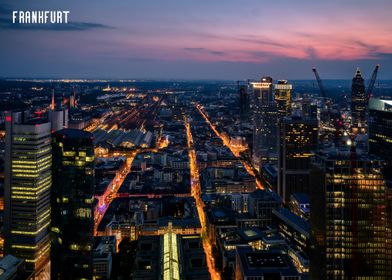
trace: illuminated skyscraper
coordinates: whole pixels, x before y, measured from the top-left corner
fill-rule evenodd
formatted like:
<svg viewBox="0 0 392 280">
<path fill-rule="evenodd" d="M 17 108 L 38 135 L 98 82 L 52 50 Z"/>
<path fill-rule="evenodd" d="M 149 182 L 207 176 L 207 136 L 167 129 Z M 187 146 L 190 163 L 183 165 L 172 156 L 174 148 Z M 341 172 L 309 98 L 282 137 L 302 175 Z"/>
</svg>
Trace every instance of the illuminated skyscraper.
<svg viewBox="0 0 392 280">
<path fill-rule="evenodd" d="M 316 119 L 306 119 L 299 117 L 285 117 L 279 121 L 279 135 L 278 158 L 278 193 L 286 203 L 292 194 L 297 192 L 304 193 L 309 193 L 310 186 L 309 179 L 311 164 L 311 158 L 318 145 L 318 123 Z"/>
<path fill-rule="evenodd" d="M 385 161 L 385 165 L 383 171 L 387 184 L 387 189 L 386 214 L 388 215 L 386 219 L 387 223 L 387 237 L 389 241 L 387 244 L 387 252 L 388 266 L 392 268 L 392 106 L 392 100 L 384 100 L 372 98 L 369 103 L 369 153 L 377 156 Z M 392 278 L 392 269 L 389 276 Z"/>
<path fill-rule="evenodd" d="M 72 129 L 64 129 L 54 133 L 53 139 L 53 183 L 51 199 L 52 207 L 52 222 L 51 226 L 52 236 L 51 261 L 51 269 L 52 279 L 92 279 L 93 234 L 94 226 L 93 208 L 94 180 L 94 159 L 93 138 L 92 134 L 80 130 Z"/>
<path fill-rule="evenodd" d="M 384 100 L 372 98 L 369 103 L 369 152 L 382 158 L 386 163 L 386 168 L 384 169 L 386 178 L 389 182 L 388 186 L 389 184 L 392 188 L 392 100 Z"/>
<path fill-rule="evenodd" d="M 357 68 L 356 73 L 352 81 L 351 104 L 352 124 L 353 132 L 366 132 L 367 122 L 367 111 L 368 101 L 366 95 L 364 81 L 361 72 L 359 68 Z"/>
<path fill-rule="evenodd" d="M 292 93 L 291 94 L 292 89 L 292 85 L 287 82 L 289 81 L 285 80 L 279 80 L 277 84 L 275 86 L 275 100 L 277 104 L 278 116 L 280 118 L 291 115 L 291 111 Z"/>
<path fill-rule="evenodd" d="M 11 254 L 26 261 L 26 270 L 33 272 L 38 276 L 48 264 L 49 260 L 50 241 L 49 236 L 50 212 L 50 189 L 52 181 L 51 172 L 52 157 L 51 152 L 51 123 L 41 119 L 29 119 L 27 113 L 16 112 L 6 114 L 6 149 L 5 172 L 5 223 L 4 227 L 5 237 L 5 254 Z"/>
<path fill-rule="evenodd" d="M 253 119 L 254 123 L 253 144 L 253 163 L 256 168 L 260 168 L 261 162 L 269 161 L 273 158 L 276 158 L 277 140 L 277 109 L 273 94 L 273 86 L 271 77 L 262 77 L 261 82 L 253 83 L 251 84 L 253 89 Z"/>
<path fill-rule="evenodd" d="M 318 154 L 315 158 L 314 165 L 311 175 L 311 216 L 312 238 L 311 268 L 310 275 L 312 279 L 391 279 L 386 275 L 391 268 L 387 263 L 387 247 L 385 203 L 386 199 L 386 186 L 382 171 L 382 161 L 347 150 L 345 152 L 333 151 Z"/>
</svg>

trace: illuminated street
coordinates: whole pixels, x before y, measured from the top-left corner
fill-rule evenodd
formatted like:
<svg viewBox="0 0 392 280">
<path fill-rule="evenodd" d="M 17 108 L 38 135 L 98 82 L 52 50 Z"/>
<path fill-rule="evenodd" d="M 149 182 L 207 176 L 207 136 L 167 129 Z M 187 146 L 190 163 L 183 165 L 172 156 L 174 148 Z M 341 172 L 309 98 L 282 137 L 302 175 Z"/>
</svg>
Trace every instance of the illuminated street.
<svg viewBox="0 0 392 280">
<path fill-rule="evenodd" d="M 199 171 L 197 165 L 196 157 L 196 153 L 193 147 L 193 139 L 191 130 L 190 125 L 186 117 L 184 117 L 185 124 L 186 128 L 187 141 L 188 149 L 190 164 L 191 184 L 191 188 L 192 194 L 196 202 L 197 209 L 200 221 L 202 228 L 202 234 L 203 246 L 206 257 L 208 267 L 212 280 L 218 279 L 217 280 L 221 279 L 219 272 L 215 268 L 215 260 L 212 254 L 212 247 L 209 239 L 206 233 L 206 219 L 205 214 L 203 208 L 204 207 L 203 202 L 201 198 L 201 188 L 199 178 Z"/>
<path fill-rule="evenodd" d="M 212 124 L 209 118 L 205 112 L 203 110 L 201 105 L 196 103 L 196 107 L 205 120 L 209 125 L 214 132 L 222 141 L 224 145 L 228 147 L 235 157 L 236 157 L 240 160 L 244 167 L 251 176 L 255 177 L 256 181 L 256 185 L 258 189 L 264 189 L 264 187 L 260 180 L 257 178 L 255 173 L 252 167 L 249 163 L 245 161 L 240 158 L 240 151 L 242 150 L 239 150 L 231 145 L 229 140 L 227 136 L 220 133 L 217 129 L 215 124 Z"/>
<path fill-rule="evenodd" d="M 103 195 L 99 199 L 99 201 L 94 210 L 94 234 L 95 236 L 99 235 L 97 230 L 99 225 L 102 220 L 112 201 L 117 197 L 117 193 L 121 186 L 124 180 L 130 171 L 132 163 L 138 151 L 136 151 L 127 155 L 127 161 L 125 166 L 122 170 L 117 172 L 115 177 L 108 185 L 106 190 Z"/>
</svg>

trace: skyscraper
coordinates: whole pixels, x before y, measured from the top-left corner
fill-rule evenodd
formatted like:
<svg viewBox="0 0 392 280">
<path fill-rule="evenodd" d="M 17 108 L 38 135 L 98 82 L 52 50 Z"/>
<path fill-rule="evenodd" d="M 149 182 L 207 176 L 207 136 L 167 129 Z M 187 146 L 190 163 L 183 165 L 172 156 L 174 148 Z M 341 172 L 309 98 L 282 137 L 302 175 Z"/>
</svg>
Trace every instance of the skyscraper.
<svg viewBox="0 0 392 280">
<path fill-rule="evenodd" d="M 369 152 L 380 157 L 385 160 L 386 166 L 384 169 L 386 178 L 388 182 L 388 185 L 392 187 L 392 100 L 384 100 L 372 98 L 369 103 Z"/>
<path fill-rule="evenodd" d="M 240 82 L 238 82 L 239 97 L 240 115 L 242 120 L 246 120 L 249 116 L 250 110 L 250 99 L 248 91 L 248 86 L 245 84 L 240 84 Z"/>
<path fill-rule="evenodd" d="M 312 239 L 311 266 L 310 275 L 312 279 L 391 279 L 386 275 L 391 268 L 387 264 L 387 248 L 385 206 L 385 181 L 381 172 L 382 162 L 375 158 L 359 154 L 352 150 L 346 152 L 336 151 L 330 151 L 326 153 L 320 153 L 315 157 L 314 168 L 311 173 L 311 217 Z"/>
<path fill-rule="evenodd" d="M 251 84 L 253 89 L 253 120 L 254 124 L 253 143 L 253 163 L 258 170 L 263 161 L 269 161 L 276 156 L 277 142 L 277 109 L 273 94 L 273 86 L 271 77 L 262 77 L 261 82 L 253 83 Z"/>
<path fill-rule="evenodd" d="M 389 241 L 386 248 L 387 250 L 388 267 L 392 267 L 392 100 L 384 100 L 372 98 L 369 103 L 369 153 L 377 156 L 385 161 L 385 165 L 383 169 L 383 173 L 386 180 L 386 186 L 387 184 L 386 192 L 387 196 L 386 200 L 387 228 L 387 237 Z M 389 276 L 392 276 L 392 270 Z"/>
<path fill-rule="evenodd" d="M 362 74 L 359 68 L 357 68 L 354 78 L 352 80 L 351 104 L 352 125 L 352 129 L 354 133 L 361 132 L 361 133 L 366 132 L 367 122 L 367 111 L 368 101 L 366 95 L 364 81 Z"/>
<path fill-rule="evenodd" d="M 291 115 L 291 107 L 292 95 L 291 93 L 292 89 L 292 85 L 287 82 L 289 81 L 285 80 L 279 80 L 277 84 L 275 86 L 275 100 L 277 104 L 278 116 L 280 118 Z"/>
<path fill-rule="evenodd" d="M 26 261 L 26 271 L 34 272 L 38 277 L 49 263 L 50 240 L 49 235 L 50 213 L 50 188 L 52 183 L 51 170 L 52 159 L 51 152 L 51 123 L 41 119 L 29 119 L 28 112 L 8 112 L 6 116 L 6 149 L 5 172 L 5 254 L 11 254 Z"/>
<path fill-rule="evenodd" d="M 93 233 L 94 228 L 93 205 L 94 183 L 94 159 L 93 138 L 92 134 L 80 130 L 72 129 L 64 129 L 54 133 L 53 139 L 53 183 L 51 199 L 52 207 L 52 223 L 51 227 L 52 235 L 51 263 L 52 267 L 51 273 L 53 279 L 92 279 Z"/>
<path fill-rule="evenodd" d="M 278 194 L 282 196 L 283 200 L 287 203 L 292 193 L 298 192 L 309 193 L 310 186 L 309 179 L 311 164 L 311 158 L 318 145 L 318 124 L 317 119 L 307 119 L 292 116 L 294 117 L 285 117 L 279 121 L 279 135 L 278 158 Z"/>
</svg>

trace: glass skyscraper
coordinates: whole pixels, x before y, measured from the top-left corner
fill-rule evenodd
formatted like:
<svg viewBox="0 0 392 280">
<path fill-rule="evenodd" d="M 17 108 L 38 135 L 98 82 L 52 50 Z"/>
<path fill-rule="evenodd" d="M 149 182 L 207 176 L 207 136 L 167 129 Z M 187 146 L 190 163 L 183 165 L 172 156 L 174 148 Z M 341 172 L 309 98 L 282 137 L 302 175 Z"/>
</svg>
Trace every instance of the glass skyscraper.
<svg viewBox="0 0 392 280">
<path fill-rule="evenodd" d="M 382 171 L 382 160 L 357 153 L 353 151 L 330 151 L 324 154 L 320 153 L 315 157 L 314 166 L 311 175 L 311 211 L 312 245 L 310 279 L 388 279 L 387 274 L 390 269 L 387 262 L 388 254 L 386 226 L 386 186 Z"/>
<path fill-rule="evenodd" d="M 262 77 L 261 82 L 253 83 L 251 84 L 253 89 L 253 119 L 254 123 L 253 144 L 253 162 L 255 167 L 259 169 L 262 162 L 267 161 L 267 162 L 272 158 L 276 158 L 277 142 L 277 109 L 273 94 L 273 86 L 271 77 Z"/>
<path fill-rule="evenodd" d="M 54 133 L 53 139 L 53 183 L 51 199 L 52 207 L 52 222 L 51 226 L 52 238 L 51 261 L 51 269 L 52 279 L 92 279 L 93 268 L 92 267 L 94 223 L 93 211 L 94 177 L 94 160 L 93 137 L 90 133 L 74 129 L 64 129 Z"/>
</svg>

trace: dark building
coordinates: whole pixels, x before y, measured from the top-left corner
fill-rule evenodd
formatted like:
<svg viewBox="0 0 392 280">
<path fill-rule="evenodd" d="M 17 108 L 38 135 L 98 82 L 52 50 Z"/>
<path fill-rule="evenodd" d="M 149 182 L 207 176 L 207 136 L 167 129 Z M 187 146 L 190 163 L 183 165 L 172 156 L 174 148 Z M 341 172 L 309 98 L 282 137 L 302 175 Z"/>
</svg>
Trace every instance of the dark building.
<svg viewBox="0 0 392 280">
<path fill-rule="evenodd" d="M 51 271 L 52 279 L 92 279 L 93 275 L 93 249 L 94 213 L 93 209 L 94 181 L 94 160 L 93 137 L 90 133 L 74 129 L 64 129 L 54 133 L 53 139 L 53 170 L 52 174 L 53 178 L 53 183 L 51 195 L 52 211 L 52 222 L 51 226 L 52 236 L 51 261 Z"/>
<path fill-rule="evenodd" d="M 317 106 L 316 104 L 312 104 L 310 99 L 304 99 L 302 102 L 302 113 L 304 118 L 318 119 L 317 118 Z"/>
<path fill-rule="evenodd" d="M 278 232 L 291 244 L 299 248 L 301 252 L 308 254 L 310 246 L 310 227 L 309 222 L 300 217 L 296 215 L 286 208 L 281 208 L 277 209 L 274 209 L 273 212 L 275 223 L 278 229 Z"/>
<path fill-rule="evenodd" d="M 169 231 L 159 236 L 143 236 L 138 240 L 136 252 L 132 269 L 132 279 L 137 280 L 151 280 L 155 279 L 172 280 L 180 280 L 184 279 L 195 280 L 211 280 L 210 275 L 208 271 L 206 257 L 204 253 L 200 236 L 190 235 L 178 235 Z"/>
<path fill-rule="evenodd" d="M 256 218 L 258 226 L 262 227 L 271 226 L 273 221 L 273 216 L 272 211 L 281 207 L 282 205 L 281 198 L 274 192 L 263 190 L 257 190 L 254 192 L 249 194 L 248 203 L 248 211 L 251 216 Z"/>
<path fill-rule="evenodd" d="M 359 154 L 354 151 L 330 151 L 326 153 L 320 153 L 315 156 L 313 169 L 311 175 L 312 188 L 311 193 L 311 235 L 312 243 L 310 271 L 311 279 L 391 279 L 389 274 L 392 268 L 387 264 L 388 254 L 385 211 L 386 193 L 385 183 L 381 169 L 383 163 L 375 158 Z"/>
<path fill-rule="evenodd" d="M 237 247 L 236 254 L 236 265 L 235 280 L 268 279 L 275 280 L 281 279 L 300 280 L 301 276 L 288 255 L 282 253 L 271 251 L 259 251 L 246 247 Z"/>
<path fill-rule="evenodd" d="M 273 93 L 272 77 L 263 77 L 260 82 L 254 83 L 251 84 L 253 89 L 253 120 L 254 124 L 253 143 L 253 162 L 255 167 L 259 169 L 262 163 L 267 163 L 276 157 L 277 141 L 277 108 Z"/>
<path fill-rule="evenodd" d="M 387 185 L 387 199 L 386 212 L 388 216 L 386 220 L 387 222 L 387 237 L 389 240 L 387 249 L 389 253 L 388 258 L 388 266 L 392 268 L 392 100 L 382 100 L 371 98 L 369 104 L 369 153 L 382 158 L 385 163 L 383 170 Z"/>
<path fill-rule="evenodd" d="M 242 120 L 246 120 L 249 116 L 250 110 L 250 97 L 248 91 L 248 86 L 243 84 L 238 83 L 239 96 L 239 100 L 240 114 Z"/>
<path fill-rule="evenodd" d="M 392 100 L 384 100 L 371 98 L 369 104 L 369 153 L 376 155 L 380 157 L 385 161 L 386 165 L 384 169 L 386 178 L 388 181 L 388 185 L 392 187 Z"/>
<path fill-rule="evenodd" d="M 359 68 L 357 68 L 354 78 L 352 80 L 351 104 L 352 125 L 352 129 L 354 133 L 361 132 L 361 133 L 366 132 L 367 122 L 367 110 L 368 102 L 365 89 L 364 80 L 361 72 Z"/>
<path fill-rule="evenodd" d="M 316 119 L 304 119 L 300 117 L 285 117 L 279 121 L 279 135 L 278 158 L 278 194 L 282 197 L 284 202 L 288 202 L 290 198 L 291 194 L 298 192 L 303 193 L 309 193 L 309 176 L 311 165 L 311 158 L 318 145 L 318 123 Z"/>
</svg>

